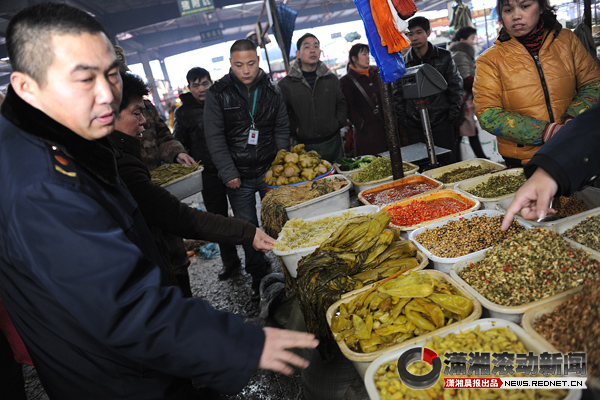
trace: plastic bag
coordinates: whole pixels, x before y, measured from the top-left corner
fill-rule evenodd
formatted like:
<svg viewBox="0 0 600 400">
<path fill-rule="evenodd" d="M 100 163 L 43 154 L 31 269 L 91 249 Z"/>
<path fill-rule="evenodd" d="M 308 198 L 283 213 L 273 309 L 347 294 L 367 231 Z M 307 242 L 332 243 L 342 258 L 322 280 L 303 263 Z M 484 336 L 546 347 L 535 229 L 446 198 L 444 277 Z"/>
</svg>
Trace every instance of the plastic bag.
<svg viewBox="0 0 600 400">
<path fill-rule="evenodd" d="M 386 84 L 391 83 L 399 79 L 405 74 L 406 70 L 403 57 L 401 53 L 393 53 L 389 54 L 386 48 L 382 46 L 381 40 L 372 16 L 371 8 L 369 0 L 353 0 L 356 6 L 365 27 L 365 31 L 368 39 L 370 52 L 374 57 L 379 68 L 381 77 Z"/>
</svg>

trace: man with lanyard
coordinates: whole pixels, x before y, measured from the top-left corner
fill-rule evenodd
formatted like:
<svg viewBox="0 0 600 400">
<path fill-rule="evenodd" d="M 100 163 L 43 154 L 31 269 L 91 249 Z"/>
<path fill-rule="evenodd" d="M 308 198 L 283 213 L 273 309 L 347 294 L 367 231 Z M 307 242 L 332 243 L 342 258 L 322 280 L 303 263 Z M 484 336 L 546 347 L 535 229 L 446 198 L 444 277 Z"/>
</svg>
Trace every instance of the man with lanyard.
<svg viewBox="0 0 600 400">
<path fill-rule="evenodd" d="M 227 193 L 235 217 L 252 223 L 258 227 L 258 220 L 256 206 L 256 192 L 262 197 L 266 194 L 266 188 L 262 179 L 269 168 L 279 149 L 289 149 L 289 124 L 285 104 L 279 89 L 259 67 L 259 60 L 254 43 L 246 39 L 235 41 L 230 50 L 230 72 L 208 89 L 205 100 L 204 123 L 207 145 L 220 178 L 227 187 Z M 245 256 L 245 269 L 252 277 L 253 298 L 258 301 L 260 280 L 269 272 L 269 264 L 264 255 L 250 246 L 244 246 Z"/>
</svg>

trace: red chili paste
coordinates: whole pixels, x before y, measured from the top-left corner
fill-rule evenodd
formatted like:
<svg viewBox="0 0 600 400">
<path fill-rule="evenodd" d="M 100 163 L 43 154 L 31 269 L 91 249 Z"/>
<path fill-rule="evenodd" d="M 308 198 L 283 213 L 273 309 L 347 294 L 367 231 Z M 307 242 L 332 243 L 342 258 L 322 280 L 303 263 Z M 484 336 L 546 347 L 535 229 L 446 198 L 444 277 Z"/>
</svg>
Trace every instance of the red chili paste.
<svg viewBox="0 0 600 400">
<path fill-rule="evenodd" d="M 469 209 L 473 204 L 467 204 L 458 200 L 450 198 L 439 198 L 428 201 L 414 201 L 405 206 L 393 207 L 387 210 L 391 217 L 391 222 L 397 226 L 410 226 L 439 218 Z"/>
<path fill-rule="evenodd" d="M 363 194 L 364 199 L 371 204 L 376 205 L 380 205 L 389 204 L 414 196 L 435 188 L 435 185 L 427 182 L 412 182 L 379 191 Z"/>
</svg>

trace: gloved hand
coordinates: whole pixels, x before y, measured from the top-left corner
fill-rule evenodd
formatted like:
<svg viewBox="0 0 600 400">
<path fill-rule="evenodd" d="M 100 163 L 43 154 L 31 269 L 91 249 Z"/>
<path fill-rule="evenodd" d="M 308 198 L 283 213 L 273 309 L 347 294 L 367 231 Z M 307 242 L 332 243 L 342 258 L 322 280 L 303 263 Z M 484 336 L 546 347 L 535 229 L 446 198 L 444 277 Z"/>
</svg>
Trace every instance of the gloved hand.
<svg viewBox="0 0 600 400">
<path fill-rule="evenodd" d="M 545 128 L 542 135 L 543 142 L 545 143 L 549 141 L 564 125 L 559 123 L 549 123 Z"/>
</svg>

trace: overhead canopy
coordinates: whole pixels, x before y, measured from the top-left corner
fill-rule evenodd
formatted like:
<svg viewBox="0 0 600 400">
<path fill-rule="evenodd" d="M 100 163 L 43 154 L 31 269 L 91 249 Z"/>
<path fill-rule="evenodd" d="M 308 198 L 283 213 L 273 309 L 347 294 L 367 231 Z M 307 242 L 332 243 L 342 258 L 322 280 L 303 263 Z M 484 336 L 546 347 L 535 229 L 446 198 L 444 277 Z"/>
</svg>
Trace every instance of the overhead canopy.
<svg viewBox="0 0 600 400">
<path fill-rule="evenodd" d="M 177 0 L 66 0 L 65 3 L 84 9 L 94 15 L 105 27 L 114 41 L 123 47 L 129 65 L 140 62 L 139 52 L 147 52 L 150 60 L 165 58 L 221 42 L 245 38 L 248 33 L 254 30 L 263 8 L 263 0 L 244 2 L 237 0 L 214 0 L 214 11 L 181 16 Z M 353 2 L 348 0 L 288 0 L 285 4 L 297 12 L 296 31 L 313 27 L 359 20 L 360 18 Z M 5 35 L 9 20 L 21 9 L 42 1 L 36 0 L 10 0 L 0 2 L 0 59 L 6 59 Z M 420 10 L 446 8 L 446 0 L 425 0 L 415 2 Z M 201 33 L 221 29 L 223 38 L 202 42 Z M 0 64 L 0 85 L 8 83 L 10 68 L 5 61 Z M 261 18 L 264 27 L 269 20 L 265 11 Z"/>
</svg>

